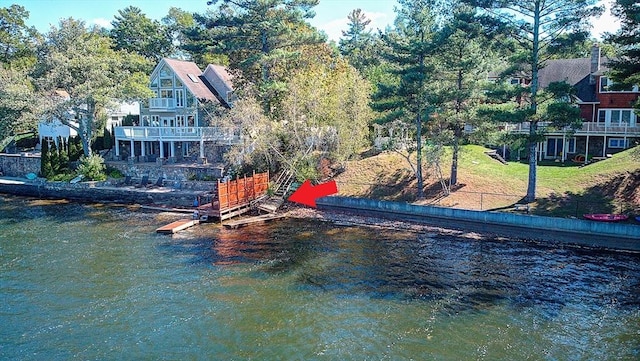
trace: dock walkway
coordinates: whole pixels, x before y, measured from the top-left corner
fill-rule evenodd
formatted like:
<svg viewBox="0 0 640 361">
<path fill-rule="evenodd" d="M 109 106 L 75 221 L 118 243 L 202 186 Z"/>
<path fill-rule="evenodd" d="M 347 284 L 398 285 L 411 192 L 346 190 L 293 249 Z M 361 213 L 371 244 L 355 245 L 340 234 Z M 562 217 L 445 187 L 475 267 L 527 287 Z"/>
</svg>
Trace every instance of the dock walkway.
<svg viewBox="0 0 640 361">
<path fill-rule="evenodd" d="M 231 228 L 233 229 L 243 227 L 250 224 L 261 223 L 269 221 L 286 217 L 286 215 L 282 214 L 267 214 L 251 217 L 239 219 L 229 222 L 223 224 L 225 228 Z"/>
<path fill-rule="evenodd" d="M 186 229 L 195 225 L 199 224 L 199 220 L 189 219 L 180 219 L 182 220 L 175 221 L 171 223 L 157 229 L 156 230 L 157 233 L 163 233 L 172 234 L 182 230 Z"/>
</svg>

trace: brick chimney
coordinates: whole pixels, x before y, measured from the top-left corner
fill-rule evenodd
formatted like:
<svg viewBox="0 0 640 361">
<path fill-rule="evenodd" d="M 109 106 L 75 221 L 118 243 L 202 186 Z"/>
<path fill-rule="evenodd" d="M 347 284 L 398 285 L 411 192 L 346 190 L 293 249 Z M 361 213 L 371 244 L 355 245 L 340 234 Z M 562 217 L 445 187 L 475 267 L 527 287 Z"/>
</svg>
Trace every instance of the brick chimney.
<svg viewBox="0 0 640 361">
<path fill-rule="evenodd" d="M 594 43 L 591 50 L 591 57 L 590 70 L 591 74 L 593 74 L 600 70 L 600 66 L 601 52 L 599 45 L 600 44 Z"/>
</svg>

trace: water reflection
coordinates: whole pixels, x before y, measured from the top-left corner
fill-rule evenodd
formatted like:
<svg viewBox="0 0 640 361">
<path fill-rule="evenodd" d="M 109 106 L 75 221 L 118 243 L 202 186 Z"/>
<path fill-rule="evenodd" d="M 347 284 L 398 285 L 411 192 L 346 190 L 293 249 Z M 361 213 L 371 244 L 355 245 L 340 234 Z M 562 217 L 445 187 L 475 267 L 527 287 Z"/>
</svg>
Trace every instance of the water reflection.
<svg viewBox="0 0 640 361">
<path fill-rule="evenodd" d="M 338 226 L 329 223 L 288 220 L 271 225 L 257 225 L 236 230 L 218 229 L 210 239 L 203 238 L 189 241 L 189 251 L 194 254 L 194 261 L 210 263 L 217 266 L 247 263 L 259 265 L 255 272 L 271 274 L 292 274 L 300 290 L 311 292 L 327 292 L 345 297 L 357 296 L 375 299 L 420 300 L 439 303 L 445 312 L 453 314 L 472 310 L 476 311 L 506 304 L 516 308 L 539 307 L 547 317 L 554 317 L 565 307 L 576 304 L 585 309 L 607 307 L 614 304 L 618 307 L 638 307 L 640 303 L 638 269 L 631 270 L 619 267 L 620 258 L 631 263 L 640 261 L 640 257 L 629 254 L 615 254 L 610 257 L 598 251 L 569 248 L 554 248 L 515 241 L 486 239 L 481 241 L 464 239 L 443 235 L 422 235 L 416 233 L 375 228 Z M 184 240 L 179 247 L 186 247 Z"/>
<path fill-rule="evenodd" d="M 210 223 L 170 236 L 155 234 L 155 228 L 174 220 L 176 216 L 89 205 L 36 203 L 18 198 L 0 202 L 0 292 L 5 297 L 0 304 L 0 359 L 292 359 L 336 360 L 357 359 L 521 360 L 526 359 L 567 360 L 637 360 L 640 355 L 640 257 L 633 255 L 567 248 L 554 248 L 507 240 L 482 240 L 308 221 L 287 220 L 230 231 Z"/>
</svg>

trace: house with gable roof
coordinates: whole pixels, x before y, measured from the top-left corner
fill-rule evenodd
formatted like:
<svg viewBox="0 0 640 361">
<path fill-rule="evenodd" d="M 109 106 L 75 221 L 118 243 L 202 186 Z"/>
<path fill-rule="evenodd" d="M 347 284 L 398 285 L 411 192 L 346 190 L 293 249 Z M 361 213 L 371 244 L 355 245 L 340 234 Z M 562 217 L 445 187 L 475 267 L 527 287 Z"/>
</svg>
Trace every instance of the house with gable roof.
<svg viewBox="0 0 640 361">
<path fill-rule="evenodd" d="M 547 129 L 544 141 L 538 144 L 538 160 L 551 159 L 564 161 L 570 159 L 585 163 L 592 159 L 599 160 L 640 143 L 640 119 L 634 111 L 633 106 L 640 96 L 638 85 L 623 91 L 613 91 L 610 87 L 613 83 L 607 76 L 607 58 L 601 57 L 600 46 L 594 45 L 589 58 L 549 60 L 539 73 L 539 85 L 543 89 L 553 82 L 564 81 L 573 86 L 576 92 L 575 96 L 583 121 L 582 127 L 574 131 L 567 129 Z M 511 132 L 529 134 L 529 123 L 524 123 L 510 127 Z M 518 83 L 528 85 L 527 79 L 521 79 Z M 545 123 L 539 123 L 539 127 L 546 127 Z"/>
<path fill-rule="evenodd" d="M 217 125 L 218 111 L 233 107 L 233 87 L 232 78 L 225 67 L 211 64 L 203 71 L 193 62 L 167 58 L 163 58 L 152 72 L 149 86 L 156 96 L 141 103 L 139 125 L 115 127 L 115 156 L 120 159 L 124 158 L 141 161 L 166 160 L 170 162 L 186 159 L 192 160 L 197 159 L 204 163 L 208 160 L 219 160 L 225 148 L 240 141 L 239 130 L 231 126 Z"/>
</svg>

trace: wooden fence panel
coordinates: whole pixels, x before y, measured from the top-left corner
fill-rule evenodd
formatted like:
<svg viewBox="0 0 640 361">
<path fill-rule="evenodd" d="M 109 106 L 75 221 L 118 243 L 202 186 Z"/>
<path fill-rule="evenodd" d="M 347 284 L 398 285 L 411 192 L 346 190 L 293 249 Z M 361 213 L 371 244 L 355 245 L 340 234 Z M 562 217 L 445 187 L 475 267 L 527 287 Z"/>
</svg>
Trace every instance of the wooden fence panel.
<svg viewBox="0 0 640 361">
<path fill-rule="evenodd" d="M 256 199 L 266 194 L 269 184 L 269 178 L 268 172 L 255 174 L 250 177 L 239 178 L 222 183 L 219 180 L 217 189 L 219 204 L 219 209 L 222 210 L 233 207 L 247 204 Z"/>
</svg>

